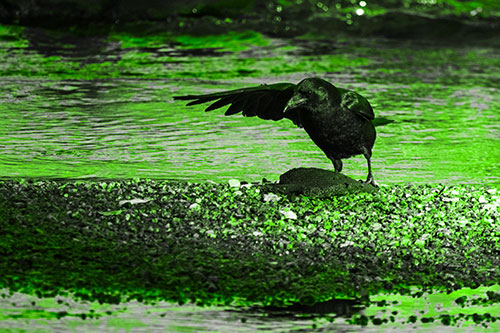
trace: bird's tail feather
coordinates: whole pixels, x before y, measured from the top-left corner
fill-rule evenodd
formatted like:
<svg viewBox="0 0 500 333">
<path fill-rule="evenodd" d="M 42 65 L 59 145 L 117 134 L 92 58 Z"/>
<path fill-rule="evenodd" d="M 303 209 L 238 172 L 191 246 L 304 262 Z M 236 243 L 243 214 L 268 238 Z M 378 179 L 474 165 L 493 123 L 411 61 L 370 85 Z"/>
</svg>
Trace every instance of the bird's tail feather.
<svg viewBox="0 0 500 333">
<path fill-rule="evenodd" d="M 378 117 L 372 120 L 372 124 L 376 127 L 378 126 L 382 126 L 396 121 L 382 117 Z"/>
</svg>

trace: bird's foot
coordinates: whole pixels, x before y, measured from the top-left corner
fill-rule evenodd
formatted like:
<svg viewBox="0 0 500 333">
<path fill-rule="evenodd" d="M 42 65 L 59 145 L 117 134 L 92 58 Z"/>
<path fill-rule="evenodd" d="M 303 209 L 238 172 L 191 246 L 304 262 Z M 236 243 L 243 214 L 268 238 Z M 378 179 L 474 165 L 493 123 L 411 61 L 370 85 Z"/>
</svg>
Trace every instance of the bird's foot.
<svg viewBox="0 0 500 333">
<path fill-rule="evenodd" d="M 377 188 L 379 187 L 377 183 L 374 180 L 373 176 L 370 175 L 368 176 L 366 181 L 359 181 L 365 184 L 369 184 Z"/>
</svg>

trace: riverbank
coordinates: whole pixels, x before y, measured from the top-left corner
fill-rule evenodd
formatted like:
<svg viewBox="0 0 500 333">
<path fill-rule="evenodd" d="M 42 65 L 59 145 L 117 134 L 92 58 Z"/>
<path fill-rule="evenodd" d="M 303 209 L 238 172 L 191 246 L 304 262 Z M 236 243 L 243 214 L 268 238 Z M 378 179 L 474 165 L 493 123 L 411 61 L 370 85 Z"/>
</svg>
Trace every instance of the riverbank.
<svg viewBox="0 0 500 333">
<path fill-rule="evenodd" d="M 260 185 L 241 184 L 187 183 L 150 180 L 86 181 L 10 180 L 0 182 L 0 218 L 2 263 L 0 267 L 1 287 L 48 297 L 69 292 L 78 298 L 109 303 L 118 303 L 125 300 L 191 302 L 201 305 L 219 304 L 275 306 L 299 304 L 308 306 L 335 298 L 353 299 L 362 302 L 381 292 L 421 295 L 422 291 L 443 290 L 451 291 L 466 287 L 490 286 L 500 281 L 500 232 L 499 209 L 500 199 L 498 189 L 481 186 L 384 186 L 374 193 L 359 193 L 320 199 L 301 195 L 287 195 L 268 192 Z M 487 302 L 499 302 L 499 294 L 492 293 Z"/>
</svg>

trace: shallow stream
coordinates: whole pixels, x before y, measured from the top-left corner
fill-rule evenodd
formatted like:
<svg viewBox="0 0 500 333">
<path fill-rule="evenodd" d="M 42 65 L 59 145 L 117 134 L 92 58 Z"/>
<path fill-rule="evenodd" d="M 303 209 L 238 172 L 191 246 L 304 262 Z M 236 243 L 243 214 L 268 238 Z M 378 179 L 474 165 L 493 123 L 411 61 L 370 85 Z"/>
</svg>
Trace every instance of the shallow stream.
<svg viewBox="0 0 500 333">
<path fill-rule="evenodd" d="M 411 183 L 500 184 L 500 51 L 494 47 L 462 44 L 458 45 L 414 41 L 410 42 L 375 39 L 318 39 L 313 36 L 291 39 L 270 38 L 251 31 L 204 37 L 164 34 L 138 37 L 122 33 L 84 37 L 39 29 L 2 26 L 0 32 L 0 113 L 0 177 L 97 178 L 128 178 L 133 177 L 222 182 L 232 178 L 246 181 L 277 180 L 281 174 L 295 167 L 314 167 L 334 169 L 330 162 L 302 129 L 297 128 L 288 119 L 276 122 L 238 116 L 225 117 L 222 109 L 205 113 L 203 105 L 187 107 L 180 101 L 173 102 L 172 95 L 199 94 L 269 83 L 298 82 L 305 77 L 318 76 L 338 86 L 355 90 L 369 99 L 377 115 L 391 118 L 396 122 L 379 128 L 372 161 L 375 178 L 381 184 Z M 358 179 L 364 179 L 367 171 L 365 158 L 360 156 L 344 161 L 344 173 Z"/>
</svg>

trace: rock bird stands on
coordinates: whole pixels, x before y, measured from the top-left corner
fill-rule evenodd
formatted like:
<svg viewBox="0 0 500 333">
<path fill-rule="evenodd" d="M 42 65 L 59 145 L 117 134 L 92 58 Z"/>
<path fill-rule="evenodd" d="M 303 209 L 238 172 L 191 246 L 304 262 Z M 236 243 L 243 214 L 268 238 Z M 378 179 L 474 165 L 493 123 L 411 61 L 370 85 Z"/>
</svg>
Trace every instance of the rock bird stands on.
<svg viewBox="0 0 500 333">
<path fill-rule="evenodd" d="M 303 128 L 314 142 L 326 155 L 332 161 L 336 172 L 342 172 L 342 159 L 361 154 L 365 156 L 368 166 L 368 174 L 366 183 L 376 185 L 373 178 L 370 159 L 376 136 L 374 123 L 381 124 L 387 123 L 392 121 L 380 117 L 374 122 L 374 112 L 367 99 L 355 92 L 337 87 L 324 80 L 317 78 L 307 78 L 297 84 L 285 83 L 280 83 L 200 95 L 175 96 L 174 99 L 185 100 L 192 100 L 187 106 L 216 101 L 205 109 L 209 111 L 231 104 L 224 115 L 231 115 L 242 112 L 244 116 L 255 116 L 268 120 L 279 120 L 285 118 L 292 120 L 295 125 Z"/>
</svg>

